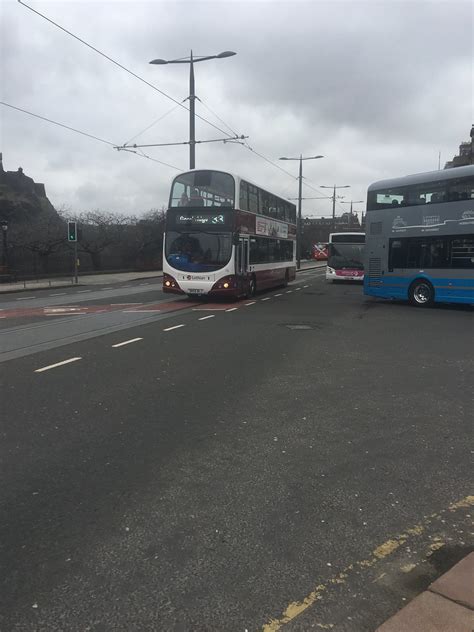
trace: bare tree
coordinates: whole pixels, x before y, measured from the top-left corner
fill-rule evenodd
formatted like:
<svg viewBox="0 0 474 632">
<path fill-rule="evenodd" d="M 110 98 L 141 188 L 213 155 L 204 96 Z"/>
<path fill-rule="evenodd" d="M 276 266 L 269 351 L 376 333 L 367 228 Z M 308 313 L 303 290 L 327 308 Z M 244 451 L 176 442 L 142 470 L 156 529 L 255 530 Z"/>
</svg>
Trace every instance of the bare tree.
<svg viewBox="0 0 474 632">
<path fill-rule="evenodd" d="M 102 270 L 102 256 L 105 251 L 112 246 L 119 244 L 122 240 L 127 226 L 134 223 L 133 219 L 98 210 L 90 212 L 84 212 L 77 215 L 69 215 L 68 219 L 76 221 L 78 225 L 78 251 L 90 255 L 93 270 L 97 271 Z"/>
<path fill-rule="evenodd" d="M 14 248 L 25 249 L 29 251 L 39 258 L 40 270 L 43 273 L 49 273 L 49 260 L 51 255 L 64 248 L 67 239 L 66 226 L 63 220 L 56 215 L 43 213 L 32 220 L 13 225 L 9 235 L 10 243 Z"/>
</svg>

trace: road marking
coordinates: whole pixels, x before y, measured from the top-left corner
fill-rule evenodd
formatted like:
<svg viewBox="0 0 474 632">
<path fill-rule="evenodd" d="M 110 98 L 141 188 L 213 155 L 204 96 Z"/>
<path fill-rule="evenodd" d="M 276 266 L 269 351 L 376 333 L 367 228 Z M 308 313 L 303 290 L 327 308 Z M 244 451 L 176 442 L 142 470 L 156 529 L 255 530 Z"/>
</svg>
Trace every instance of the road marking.
<svg viewBox="0 0 474 632">
<path fill-rule="evenodd" d="M 298 287 L 294 290 L 297 291 L 298 291 L 302 289 L 301 287 Z"/>
<path fill-rule="evenodd" d="M 102 288 L 102 290 L 111 290 L 115 288 L 112 287 L 104 287 L 106 288 Z"/>
<path fill-rule="evenodd" d="M 37 372 L 41 372 L 45 371 L 64 365 L 74 362 L 75 362 L 82 359 L 81 357 L 75 357 L 41 368 L 34 371 Z"/>
<path fill-rule="evenodd" d="M 168 328 L 165 328 L 163 331 L 167 332 L 176 329 L 181 328 L 185 326 L 184 324 L 180 324 L 180 325 L 173 326 Z"/>
<path fill-rule="evenodd" d="M 120 289 L 123 289 L 132 287 L 129 285 L 125 285 L 127 286 L 120 286 L 119 290 Z"/>
<path fill-rule="evenodd" d="M 122 313 L 152 313 L 159 312 L 162 310 L 158 309 L 142 309 L 144 310 L 136 309 L 131 309 L 127 310 L 122 310 Z"/>
<path fill-rule="evenodd" d="M 275 294 L 274 297 L 279 297 L 283 295 L 282 293 L 277 293 L 279 294 Z"/>
<path fill-rule="evenodd" d="M 232 312 L 237 310 L 238 308 L 236 307 L 231 308 L 224 310 L 227 312 Z"/>
<path fill-rule="evenodd" d="M 48 317 L 55 316 L 81 316 L 88 315 L 87 312 L 70 312 L 50 313 L 46 313 L 45 311 L 44 315 Z"/>
<path fill-rule="evenodd" d="M 140 302 L 127 302 L 125 303 L 111 303 L 111 305 L 116 306 L 122 306 L 137 305 L 141 305 L 144 303 Z"/>
<path fill-rule="evenodd" d="M 137 338 L 126 340 L 128 341 L 123 341 L 123 342 L 112 345 L 110 345 L 114 348 L 123 347 L 121 346 L 127 345 L 132 343 L 137 342 L 143 339 L 144 338 L 138 337 Z"/>
<path fill-rule="evenodd" d="M 265 301 L 270 300 L 271 297 L 264 297 L 266 298 L 262 298 L 261 301 Z"/>
<path fill-rule="evenodd" d="M 33 296 L 29 296 L 31 297 L 24 297 L 18 298 L 15 300 L 25 300 L 34 299 L 37 297 Z"/>
<path fill-rule="evenodd" d="M 216 316 L 213 314 L 211 315 L 205 316 L 198 319 L 200 321 L 201 321 L 208 319 L 213 318 Z"/>
<path fill-rule="evenodd" d="M 78 293 L 86 293 L 92 291 L 90 290 L 91 289 L 87 290 L 78 291 Z"/>
<path fill-rule="evenodd" d="M 279 618 L 270 620 L 263 625 L 262 632 L 276 632 L 282 628 L 323 598 L 323 593 L 327 592 L 335 585 L 344 584 L 350 574 L 379 564 L 401 546 L 424 533 L 427 527 L 435 521 L 441 521 L 446 513 L 465 508 L 469 509 L 474 506 L 474 496 L 467 496 L 445 509 L 426 517 L 425 522 L 426 526 L 422 524 L 417 524 L 395 537 L 386 541 L 373 550 L 370 559 L 360 560 L 350 564 L 339 573 L 326 581 L 317 585 L 304 599 L 290 603 Z M 430 547 L 427 557 L 435 550 L 442 547 L 444 543 L 440 541 L 435 541 Z M 434 541 L 441 539 L 434 536 Z"/>
<path fill-rule="evenodd" d="M 246 306 L 250 306 L 256 303 L 256 301 L 251 302 L 244 305 Z"/>
<path fill-rule="evenodd" d="M 310 286 L 308 285 L 304 285 L 303 288 L 307 288 Z"/>
<path fill-rule="evenodd" d="M 54 294 L 53 294 L 48 295 L 52 297 L 66 295 L 66 293 L 56 293 Z"/>
<path fill-rule="evenodd" d="M 150 284 L 148 283 L 141 283 L 138 285 L 142 286 L 146 286 Z"/>
<path fill-rule="evenodd" d="M 288 291 L 285 292 L 287 293 L 292 293 L 292 290 L 288 290 Z"/>
</svg>

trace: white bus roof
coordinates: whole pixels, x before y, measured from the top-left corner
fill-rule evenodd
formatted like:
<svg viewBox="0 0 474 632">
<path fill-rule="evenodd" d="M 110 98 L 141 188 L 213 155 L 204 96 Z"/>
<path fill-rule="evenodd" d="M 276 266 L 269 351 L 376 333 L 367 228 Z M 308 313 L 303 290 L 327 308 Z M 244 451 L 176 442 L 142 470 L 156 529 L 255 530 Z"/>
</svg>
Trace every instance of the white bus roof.
<svg viewBox="0 0 474 632">
<path fill-rule="evenodd" d="M 447 180 L 470 176 L 474 176 L 474 165 L 463 166 L 440 170 L 403 176 L 398 178 L 382 180 L 375 182 L 368 187 L 368 192 L 373 191 L 396 188 L 406 186 L 432 182 L 434 181 Z"/>
</svg>

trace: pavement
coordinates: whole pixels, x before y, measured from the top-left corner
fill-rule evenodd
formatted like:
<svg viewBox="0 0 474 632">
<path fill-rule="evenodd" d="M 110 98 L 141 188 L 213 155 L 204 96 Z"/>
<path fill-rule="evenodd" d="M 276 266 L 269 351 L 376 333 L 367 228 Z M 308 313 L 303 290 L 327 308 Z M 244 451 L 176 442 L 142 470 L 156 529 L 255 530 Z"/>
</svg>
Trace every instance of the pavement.
<svg viewBox="0 0 474 632">
<path fill-rule="evenodd" d="M 471 632 L 474 628 L 474 553 L 471 553 L 446 573 L 430 585 L 429 589 L 417 597 L 407 606 L 378 628 L 376 632 Z"/>
<path fill-rule="evenodd" d="M 78 284 L 74 284 L 74 279 L 70 277 L 64 277 L 44 278 L 33 280 L 29 280 L 0 284 L 0 291 L 5 293 L 14 292 L 30 291 L 54 288 L 66 288 L 88 285 L 101 285 L 109 283 L 120 283 L 145 279 L 162 277 L 162 271 L 148 271 L 144 272 L 127 272 L 109 273 L 89 275 L 80 275 L 78 278 Z"/>
<path fill-rule="evenodd" d="M 253 300 L 211 303 L 163 295 L 159 279 L 77 289 L 0 296 L 0 375 L 2 383 L 0 521 L 0 630 L 8 632 L 117 632 L 189 632 L 302 632 L 325 629 L 335 632 L 368 632 L 383 624 L 473 550 L 470 457 L 473 358 L 471 352 L 472 308 L 442 305 L 429 310 L 364 298 L 360 284 L 326 284 L 323 270 L 303 270 L 289 287 L 259 293 Z"/>
</svg>

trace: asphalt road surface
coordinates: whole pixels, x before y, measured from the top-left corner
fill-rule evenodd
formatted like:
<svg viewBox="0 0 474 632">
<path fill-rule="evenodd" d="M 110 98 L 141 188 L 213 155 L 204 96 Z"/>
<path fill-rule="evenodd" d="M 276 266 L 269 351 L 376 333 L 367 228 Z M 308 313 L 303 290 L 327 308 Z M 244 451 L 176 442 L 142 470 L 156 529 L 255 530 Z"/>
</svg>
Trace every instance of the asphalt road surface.
<svg viewBox="0 0 474 632">
<path fill-rule="evenodd" d="M 111 631 L 286 632 L 313 630 L 369 632 L 472 548 L 469 441 L 472 429 L 472 308 L 450 306 L 421 311 L 406 305 L 365 299 L 358 284 L 327 285 L 320 270 L 301 273 L 292 285 L 234 303 L 201 303 L 161 296 L 158 285 L 93 290 L 65 298 L 52 291 L 33 298 L 1 297 L 2 463 L 0 542 L 0 628 L 2 632 Z"/>
</svg>

